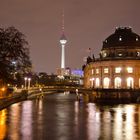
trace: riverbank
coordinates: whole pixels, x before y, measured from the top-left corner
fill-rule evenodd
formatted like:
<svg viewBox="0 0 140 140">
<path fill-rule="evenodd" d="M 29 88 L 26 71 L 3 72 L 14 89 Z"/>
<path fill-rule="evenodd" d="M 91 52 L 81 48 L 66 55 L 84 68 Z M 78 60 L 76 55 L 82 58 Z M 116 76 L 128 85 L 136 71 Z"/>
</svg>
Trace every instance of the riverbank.
<svg viewBox="0 0 140 140">
<path fill-rule="evenodd" d="M 31 100 L 37 98 L 41 98 L 46 94 L 50 94 L 57 93 L 53 91 L 47 92 L 43 92 L 37 91 L 32 94 L 27 91 L 29 90 L 24 90 L 19 93 L 14 93 L 11 95 L 4 98 L 0 99 L 0 110 L 1 110 L 8 107 L 9 106 L 15 103 L 27 100 Z"/>
<path fill-rule="evenodd" d="M 89 94 L 89 98 L 91 102 L 99 103 L 112 104 L 121 104 L 125 103 L 123 104 L 134 103 L 140 103 L 140 89 L 96 89 L 91 93 L 93 94 Z"/>
<path fill-rule="evenodd" d="M 25 91 L 20 92 L 22 93 L 16 93 L 11 96 L 10 96 L 0 99 L 0 110 L 1 110 L 8 107 L 9 106 L 15 103 L 26 100 L 28 96 L 28 93 Z"/>
</svg>

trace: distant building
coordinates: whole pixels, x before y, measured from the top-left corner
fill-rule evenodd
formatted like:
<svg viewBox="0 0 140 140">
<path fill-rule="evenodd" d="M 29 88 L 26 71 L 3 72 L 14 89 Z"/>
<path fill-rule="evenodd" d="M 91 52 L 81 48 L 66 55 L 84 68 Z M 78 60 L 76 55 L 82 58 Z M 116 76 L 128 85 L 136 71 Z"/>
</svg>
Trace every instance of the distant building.
<svg viewBox="0 0 140 140">
<path fill-rule="evenodd" d="M 58 68 L 57 70 L 57 74 L 60 78 L 62 75 L 62 77 L 66 76 L 70 76 L 71 72 L 70 68 Z"/>
<path fill-rule="evenodd" d="M 83 85 L 83 70 L 79 69 L 75 69 L 71 70 L 71 79 L 75 80 L 75 84 L 76 83 L 80 85 Z"/>
<path fill-rule="evenodd" d="M 57 76 L 58 78 L 67 80 L 67 82 L 80 85 L 83 85 L 83 71 L 80 69 L 75 69 L 71 70 L 70 68 L 66 68 L 64 69 L 57 69 Z"/>
<path fill-rule="evenodd" d="M 80 69 L 74 69 L 72 70 L 71 71 L 71 76 L 82 77 L 83 77 L 83 71 Z"/>
<path fill-rule="evenodd" d="M 103 43 L 103 46 L 100 52 L 100 57 L 95 59 L 94 57 L 90 59 L 88 59 L 88 61 L 84 68 L 84 86 L 87 88 L 93 87 L 94 88 L 111 88 L 115 89 L 120 88 L 124 89 L 133 88 L 137 89 L 140 88 L 140 37 L 138 34 L 134 33 L 130 27 L 118 27 L 120 28 L 116 28 L 115 33 L 112 34 L 108 37 L 107 37 Z"/>
</svg>

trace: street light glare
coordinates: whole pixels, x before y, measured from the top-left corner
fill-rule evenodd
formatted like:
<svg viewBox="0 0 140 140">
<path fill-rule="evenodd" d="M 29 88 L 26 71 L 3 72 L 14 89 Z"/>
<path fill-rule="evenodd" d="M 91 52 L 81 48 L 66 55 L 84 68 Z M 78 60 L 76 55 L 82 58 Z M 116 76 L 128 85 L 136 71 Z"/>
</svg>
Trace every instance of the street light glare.
<svg viewBox="0 0 140 140">
<path fill-rule="evenodd" d="M 28 78 L 28 81 L 32 80 L 30 79 L 32 78 Z"/>
<path fill-rule="evenodd" d="M 27 80 L 27 77 L 25 77 L 24 80 Z"/>
</svg>

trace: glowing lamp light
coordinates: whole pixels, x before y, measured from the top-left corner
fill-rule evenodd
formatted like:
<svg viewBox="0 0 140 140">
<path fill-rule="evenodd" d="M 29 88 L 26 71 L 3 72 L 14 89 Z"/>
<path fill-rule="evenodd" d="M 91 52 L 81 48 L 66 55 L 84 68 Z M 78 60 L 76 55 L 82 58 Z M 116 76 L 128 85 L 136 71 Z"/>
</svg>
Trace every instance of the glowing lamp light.
<svg viewBox="0 0 140 140">
<path fill-rule="evenodd" d="M 2 87 L 1 90 L 2 91 L 4 92 L 6 89 L 5 87 Z"/>
<path fill-rule="evenodd" d="M 26 82 L 27 78 L 27 77 L 25 77 L 24 79 Z"/>
<path fill-rule="evenodd" d="M 32 80 L 30 79 L 32 78 L 28 78 L 28 81 Z"/>
</svg>

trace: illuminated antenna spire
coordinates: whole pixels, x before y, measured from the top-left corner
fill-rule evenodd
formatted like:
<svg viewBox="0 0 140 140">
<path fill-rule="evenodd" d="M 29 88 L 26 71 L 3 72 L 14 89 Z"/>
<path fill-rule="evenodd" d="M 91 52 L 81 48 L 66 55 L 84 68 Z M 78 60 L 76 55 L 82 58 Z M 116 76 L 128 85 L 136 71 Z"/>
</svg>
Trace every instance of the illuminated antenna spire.
<svg viewBox="0 0 140 140">
<path fill-rule="evenodd" d="M 64 10 L 63 8 L 62 17 L 62 32 L 64 35 Z"/>
<path fill-rule="evenodd" d="M 67 42 L 67 41 L 64 31 L 64 10 L 63 8 L 62 17 L 62 34 L 60 40 L 61 45 L 62 44 L 66 44 Z"/>
</svg>

